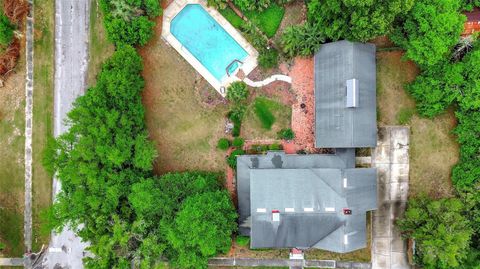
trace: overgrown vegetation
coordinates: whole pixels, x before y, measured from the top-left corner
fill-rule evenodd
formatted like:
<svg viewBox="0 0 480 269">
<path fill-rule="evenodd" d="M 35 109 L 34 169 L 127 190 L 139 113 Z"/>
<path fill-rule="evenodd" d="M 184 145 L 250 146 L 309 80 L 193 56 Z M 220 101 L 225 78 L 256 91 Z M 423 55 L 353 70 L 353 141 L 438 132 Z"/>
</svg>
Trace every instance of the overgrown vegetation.
<svg viewBox="0 0 480 269">
<path fill-rule="evenodd" d="M 476 265 L 480 262 L 478 256 L 470 253 L 477 253 L 480 246 L 479 239 L 480 209 L 480 145 L 479 141 L 480 107 L 479 98 L 480 88 L 478 84 L 480 60 L 480 45 L 475 36 L 461 40 L 460 36 L 465 18 L 461 13 L 462 7 L 471 4 L 479 4 L 470 1 L 465 2 L 454 0 L 437 0 L 433 1 L 417 0 L 412 9 L 408 12 L 392 34 L 392 40 L 406 50 L 406 57 L 414 61 L 421 69 L 421 74 L 407 88 L 417 102 L 417 111 L 422 116 L 433 117 L 443 113 L 447 107 L 453 105 L 457 110 L 455 114 L 458 119 L 458 125 L 454 131 L 460 144 L 460 160 L 452 170 L 452 181 L 456 190 L 456 198 L 444 200 L 411 200 L 405 219 L 398 221 L 405 236 L 416 240 L 417 246 L 416 262 L 427 268 L 469 268 L 466 264 L 472 264 L 472 259 L 477 259 Z"/>
<path fill-rule="evenodd" d="M 145 45 L 148 40 L 152 37 L 154 24 L 155 23 L 149 20 L 161 14 L 160 2 L 156 0 L 101 0 L 100 5 L 104 14 L 104 22 L 108 38 L 111 42 L 117 45 L 122 44 L 137 45 Z"/>
<path fill-rule="evenodd" d="M 14 32 L 15 26 L 14 24 L 10 22 L 9 18 L 2 12 L 0 12 L 0 45 L 7 47 L 12 41 L 14 36 Z"/>
<path fill-rule="evenodd" d="M 262 127 L 265 129 L 270 130 L 273 124 L 275 123 L 276 119 L 274 115 L 273 115 L 270 108 L 276 104 L 267 99 L 262 97 L 257 97 L 259 98 L 256 98 L 253 105 L 254 105 L 254 110 L 256 115 L 262 124 Z"/>
<path fill-rule="evenodd" d="M 277 134 L 279 139 L 289 140 L 293 140 L 295 138 L 295 134 L 292 129 L 288 128 L 287 129 L 283 129 L 278 132 L 278 134 Z"/>
</svg>

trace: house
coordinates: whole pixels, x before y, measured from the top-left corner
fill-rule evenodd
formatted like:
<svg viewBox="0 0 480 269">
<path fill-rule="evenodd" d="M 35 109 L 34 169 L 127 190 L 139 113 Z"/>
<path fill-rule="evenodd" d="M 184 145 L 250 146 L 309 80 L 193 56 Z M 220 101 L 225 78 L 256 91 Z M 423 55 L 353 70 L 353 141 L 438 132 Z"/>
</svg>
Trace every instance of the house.
<svg viewBox="0 0 480 269">
<path fill-rule="evenodd" d="M 317 147 L 330 148 L 335 149 L 335 154 L 286 154 L 280 151 L 271 151 L 264 155 L 245 155 L 237 157 L 237 191 L 239 214 L 239 233 L 251 237 L 250 248 L 297 248 L 301 249 L 316 248 L 341 253 L 349 252 L 366 247 L 366 212 L 377 209 L 377 176 L 375 168 L 355 168 L 355 147 L 376 147 L 376 88 L 375 45 L 355 43 L 347 41 L 340 41 L 323 45 L 315 57 L 315 102 L 316 120 L 315 134 Z"/>
<path fill-rule="evenodd" d="M 315 83 L 315 147 L 320 148 L 350 148 L 375 147 L 377 135 L 376 118 L 376 78 L 375 45 L 371 44 L 356 43 L 347 41 L 340 41 L 322 45 L 319 51 L 315 54 L 314 61 Z"/>
<path fill-rule="evenodd" d="M 464 31 L 462 34 L 463 36 L 467 36 L 480 31 L 480 8 L 475 8 L 471 11 L 463 13 L 467 16 L 467 20 L 464 24 Z"/>
</svg>

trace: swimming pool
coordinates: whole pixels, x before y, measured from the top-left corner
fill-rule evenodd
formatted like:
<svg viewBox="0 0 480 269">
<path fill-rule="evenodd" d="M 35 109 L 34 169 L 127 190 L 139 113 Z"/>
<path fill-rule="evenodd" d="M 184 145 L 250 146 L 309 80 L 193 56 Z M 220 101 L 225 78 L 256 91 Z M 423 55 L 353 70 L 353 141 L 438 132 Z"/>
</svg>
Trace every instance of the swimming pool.
<svg viewBox="0 0 480 269">
<path fill-rule="evenodd" d="M 207 0 L 176 0 L 171 2 L 166 8 L 163 13 L 162 38 L 182 56 L 204 78 L 224 97 L 226 93 L 225 90 L 232 82 L 240 80 L 254 70 L 257 65 L 258 52 L 248 42 L 215 8 L 208 6 Z"/>
<path fill-rule="evenodd" d="M 248 54 L 224 29 L 216 20 L 212 18 L 204 8 L 199 4 L 188 4 L 175 16 L 170 25 L 170 31 L 185 48 L 220 82 L 226 74 L 226 68 L 229 67 L 229 73 L 233 73 L 238 68 L 239 64 L 234 60 L 244 61 Z"/>
</svg>

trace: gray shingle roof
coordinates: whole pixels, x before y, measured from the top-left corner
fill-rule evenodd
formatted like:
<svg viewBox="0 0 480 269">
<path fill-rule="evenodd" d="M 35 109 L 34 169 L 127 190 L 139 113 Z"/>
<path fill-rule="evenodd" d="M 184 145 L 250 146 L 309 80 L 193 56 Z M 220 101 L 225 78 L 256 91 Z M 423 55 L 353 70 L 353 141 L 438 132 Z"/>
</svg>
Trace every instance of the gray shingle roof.
<svg viewBox="0 0 480 269">
<path fill-rule="evenodd" d="M 251 235 L 251 248 L 287 248 L 294 247 L 309 248 L 313 247 L 342 253 L 352 251 L 366 246 L 366 211 L 376 209 L 376 169 L 354 169 L 354 149 L 337 149 L 337 155 L 286 155 L 282 152 L 270 152 L 266 155 L 246 155 L 237 157 L 237 185 L 240 219 L 240 232 L 245 235 Z M 280 210 L 280 222 L 272 221 L 272 210 Z M 352 215 L 343 215 L 343 208 L 348 208 L 352 210 Z M 346 187 L 344 187 L 344 178 L 346 178 Z M 346 236 L 348 243 L 344 242 Z"/>
<path fill-rule="evenodd" d="M 376 74 L 375 45 L 358 43 L 347 41 L 339 41 L 331 43 L 324 44 L 315 55 L 315 88 L 316 148 L 337 148 L 376 147 Z M 347 82 L 350 78 L 358 80 L 358 107 L 347 107 Z"/>
</svg>

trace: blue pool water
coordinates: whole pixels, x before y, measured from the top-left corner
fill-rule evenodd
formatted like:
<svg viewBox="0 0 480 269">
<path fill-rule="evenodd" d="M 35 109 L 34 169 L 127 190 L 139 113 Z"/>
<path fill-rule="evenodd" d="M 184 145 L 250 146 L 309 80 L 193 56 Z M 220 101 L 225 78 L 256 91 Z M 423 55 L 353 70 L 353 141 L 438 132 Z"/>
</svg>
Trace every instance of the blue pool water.
<svg viewBox="0 0 480 269">
<path fill-rule="evenodd" d="M 171 23 L 170 30 L 173 35 L 193 56 L 197 58 L 208 71 L 219 81 L 226 75 L 226 67 L 236 59 L 242 61 L 249 55 L 210 15 L 200 4 L 188 4 L 175 16 Z M 238 64 L 234 64 L 229 69 L 230 73 L 234 71 L 238 68 Z"/>
</svg>

